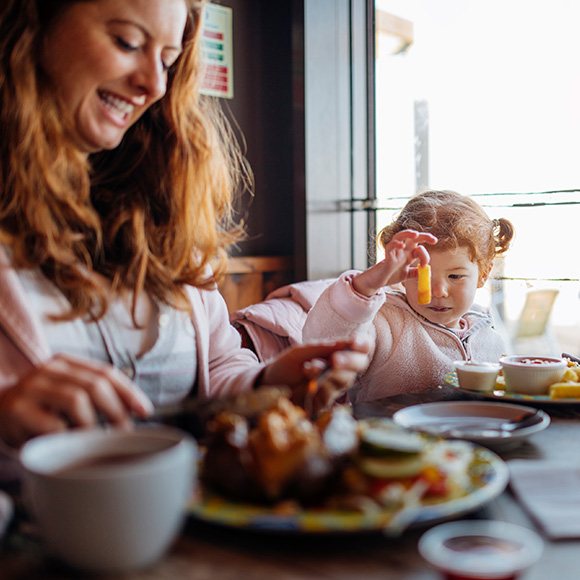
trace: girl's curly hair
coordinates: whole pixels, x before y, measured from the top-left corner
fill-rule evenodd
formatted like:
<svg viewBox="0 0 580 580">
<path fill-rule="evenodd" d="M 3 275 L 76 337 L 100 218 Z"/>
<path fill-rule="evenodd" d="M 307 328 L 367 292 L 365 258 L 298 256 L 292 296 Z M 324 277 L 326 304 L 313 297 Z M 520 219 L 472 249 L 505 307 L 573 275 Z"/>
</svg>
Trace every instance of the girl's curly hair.
<svg viewBox="0 0 580 580">
<path fill-rule="evenodd" d="M 396 233 L 406 229 L 411 229 L 432 234 L 438 238 L 437 244 L 429 248 L 446 250 L 461 247 L 467 247 L 471 260 L 478 265 L 480 276 L 487 273 L 495 257 L 507 251 L 514 236 L 514 228 L 511 222 L 504 218 L 490 219 L 481 206 L 471 198 L 449 190 L 429 190 L 411 197 L 393 222 L 381 230 L 377 237 L 378 244 L 383 250 Z"/>
</svg>

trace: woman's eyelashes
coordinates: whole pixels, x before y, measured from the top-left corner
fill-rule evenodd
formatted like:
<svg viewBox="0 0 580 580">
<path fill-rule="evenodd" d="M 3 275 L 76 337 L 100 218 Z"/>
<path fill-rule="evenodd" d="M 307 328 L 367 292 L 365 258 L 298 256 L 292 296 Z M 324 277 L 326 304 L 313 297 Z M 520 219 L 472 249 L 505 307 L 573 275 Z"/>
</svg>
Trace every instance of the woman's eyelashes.
<svg viewBox="0 0 580 580">
<path fill-rule="evenodd" d="M 128 41 L 121 37 L 117 36 L 116 38 L 115 36 L 115 41 L 119 47 L 125 51 L 129 52 L 133 52 L 138 50 L 139 49 L 139 45 L 138 44 L 134 44 Z"/>
<path fill-rule="evenodd" d="M 164 72 L 168 73 L 169 72 L 170 72 L 173 67 L 173 66 L 175 63 L 175 61 L 171 62 L 165 62 L 162 60 L 161 62 Z"/>
<path fill-rule="evenodd" d="M 118 36 L 114 38 L 116 43 L 124 52 L 135 52 L 143 49 L 142 45 L 138 43 L 133 43 L 124 39 L 123 37 Z M 168 59 L 166 60 L 161 58 L 160 63 L 162 68 L 164 72 L 169 72 L 173 68 L 179 57 L 180 52 L 173 58 Z"/>
<path fill-rule="evenodd" d="M 145 45 L 139 42 L 132 42 L 128 40 L 121 36 L 116 36 L 115 41 L 120 50 L 126 53 L 135 53 L 139 52 L 144 53 L 146 49 Z M 163 71 L 167 72 L 169 68 L 165 62 L 161 58 L 160 63 Z"/>
</svg>

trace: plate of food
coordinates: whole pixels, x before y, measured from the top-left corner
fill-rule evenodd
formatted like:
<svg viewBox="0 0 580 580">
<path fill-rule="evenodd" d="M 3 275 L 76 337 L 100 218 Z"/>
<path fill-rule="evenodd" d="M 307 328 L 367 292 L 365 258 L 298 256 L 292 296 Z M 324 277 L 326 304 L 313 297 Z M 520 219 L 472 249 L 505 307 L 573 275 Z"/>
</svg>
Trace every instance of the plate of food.
<svg viewBox="0 0 580 580">
<path fill-rule="evenodd" d="M 507 390 L 502 372 L 498 375 L 493 389 L 489 391 L 475 391 L 460 387 L 456 371 L 451 371 L 444 376 L 444 383 L 466 394 L 480 398 L 527 403 L 538 403 L 552 405 L 563 405 L 580 404 L 580 364 L 569 362 L 562 379 L 550 386 L 545 394 L 520 393 Z"/>
<path fill-rule="evenodd" d="M 189 507 L 190 516 L 199 520 L 238 529 L 293 533 L 346 533 L 378 531 L 398 533 L 410 526 L 418 526 L 455 517 L 477 509 L 500 494 L 506 487 L 509 476 L 506 464 L 488 448 L 466 441 L 440 439 L 404 428 L 385 418 L 354 419 L 349 408 L 337 406 L 311 421 L 301 409 L 282 397 L 277 407 L 251 420 L 228 412 L 213 419 L 200 470 L 201 478 L 198 490 Z"/>
</svg>

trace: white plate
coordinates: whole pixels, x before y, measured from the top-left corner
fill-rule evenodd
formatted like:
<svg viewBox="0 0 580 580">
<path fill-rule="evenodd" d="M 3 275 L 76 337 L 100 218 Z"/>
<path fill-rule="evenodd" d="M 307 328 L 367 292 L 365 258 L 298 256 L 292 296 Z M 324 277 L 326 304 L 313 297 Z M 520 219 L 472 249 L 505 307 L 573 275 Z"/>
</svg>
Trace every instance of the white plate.
<svg viewBox="0 0 580 580">
<path fill-rule="evenodd" d="M 527 437 L 548 427 L 550 420 L 549 415 L 540 409 L 535 409 L 522 405 L 503 403 L 479 401 L 455 401 L 451 402 L 435 402 L 411 406 L 400 410 L 393 415 L 393 419 L 396 423 L 405 427 L 451 438 L 470 440 L 495 450 L 506 450 L 520 444 Z M 510 431 L 501 431 L 501 425 L 520 416 L 524 413 L 536 414 L 538 422 L 532 425 L 526 426 Z"/>
<path fill-rule="evenodd" d="M 194 518 L 210 523 L 244 530 L 301 534 L 315 534 L 356 533 L 383 530 L 397 513 L 388 510 L 365 513 L 324 509 L 299 509 L 290 513 L 281 512 L 265 506 L 231 501 L 213 492 L 202 484 L 200 488 L 200 497 L 194 498 L 189 507 L 189 514 Z M 466 442 L 454 442 L 472 446 L 476 469 L 469 468 L 469 483 L 465 495 L 422 504 L 414 511 L 410 527 L 422 526 L 457 517 L 480 508 L 503 492 L 509 479 L 509 471 L 505 462 L 489 449 Z"/>
</svg>

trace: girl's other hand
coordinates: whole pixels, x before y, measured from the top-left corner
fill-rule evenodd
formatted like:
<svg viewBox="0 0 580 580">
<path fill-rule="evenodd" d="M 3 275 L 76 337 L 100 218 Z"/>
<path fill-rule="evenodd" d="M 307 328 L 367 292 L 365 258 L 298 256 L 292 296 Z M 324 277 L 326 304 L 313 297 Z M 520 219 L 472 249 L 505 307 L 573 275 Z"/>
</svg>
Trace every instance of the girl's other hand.
<svg viewBox="0 0 580 580">
<path fill-rule="evenodd" d="M 95 361 L 83 360 L 60 353 L 25 376 L 16 385 L 0 390 L 0 436 L 9 446 L 18 447 L 34 436 L 54 432 L 63 431 L 70 427 L 93 427 L 102 419 L 116 426 L 130 426 L 132 416 L 147 417 L 154 408 L 145 394 L 120 371 L 113 366 Z"/>
<path fill-rule="evenodd" d="M 429 253 L 423 244 L 437 244 L 437 238 L 431 234 L 412 230 L 404 230 L 394 235 L 392 240 L 385 246 L 385 259 L 355 277 L 352 283 L 354 290 L 364 296 L 370 297 L 377 293 L 382 287 L 399 283 L 409 278 L 417 277 L 417 265 L 426 266 L 430 260 Z"/>
<path fill-rule="evenodd" d="M 358 374 L 364 371 L 369 364 L 370 342 L 364 337 L 354 337 L 350 339 L 327 343 L 307 344 L 293 347 L 285 351 L 266 367 L 262 375 L 260 385 L 288 385 L 292 390 L 292 400 L 303 406 L 308 396 L 312 412 L 315 414 L 328 407 L 352 385 Z M 309 392 L 309 385 L 320 376 L 325 371 L 324 379 L 316 384 L 317 392 Z"/>
</svg>

